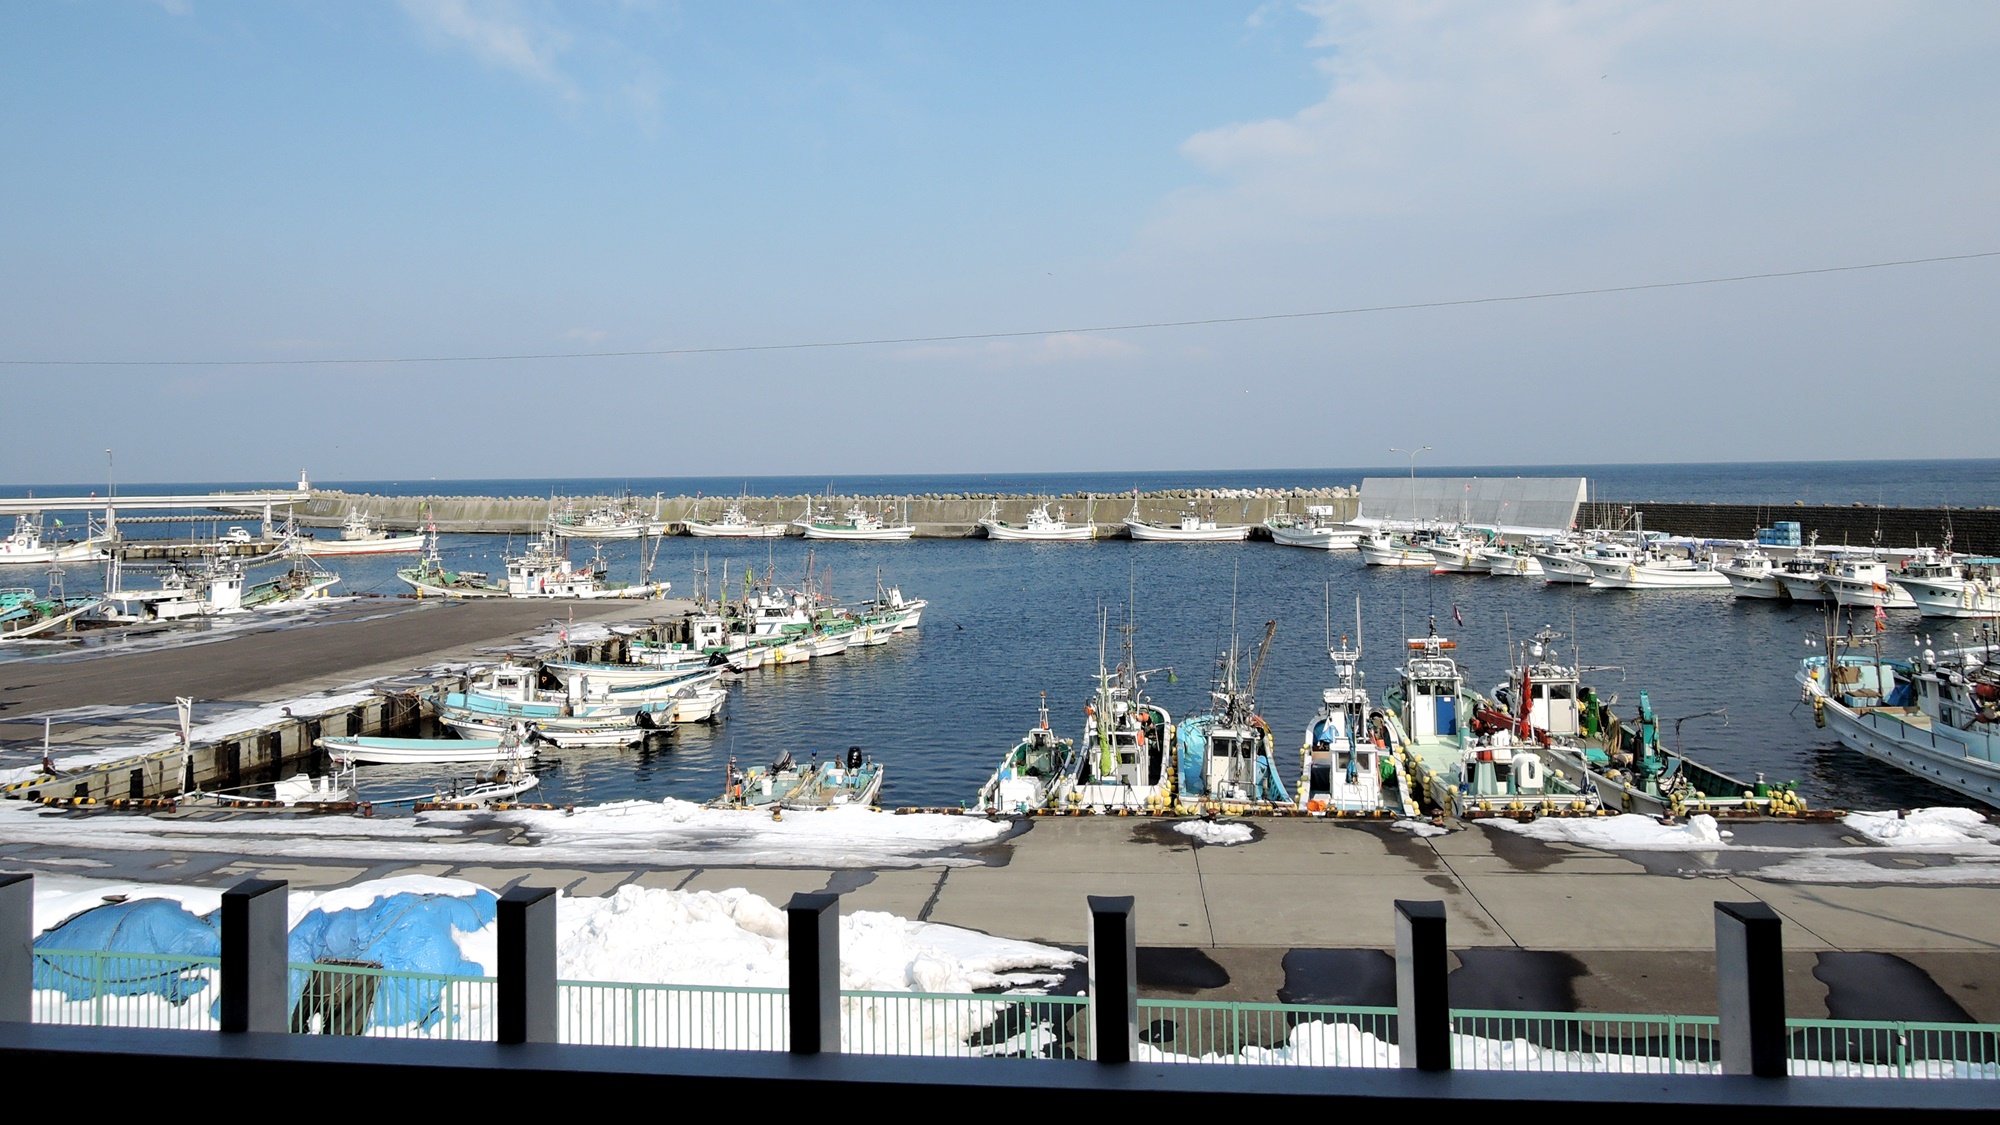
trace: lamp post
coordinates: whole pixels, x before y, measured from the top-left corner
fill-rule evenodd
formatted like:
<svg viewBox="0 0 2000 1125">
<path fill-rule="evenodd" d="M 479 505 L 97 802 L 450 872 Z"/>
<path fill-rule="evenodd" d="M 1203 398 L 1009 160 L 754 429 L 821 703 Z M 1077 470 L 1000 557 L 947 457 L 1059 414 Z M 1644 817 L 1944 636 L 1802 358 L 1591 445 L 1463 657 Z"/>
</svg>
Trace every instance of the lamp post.
<svg viewBox="0 0 2000 1125">
<path fill-rule="evenodd" d="M 1414 459 L 1419 453 L 1431 450 L 1430 446 L 1422 446 L 1412 450 L 1406 450 L 1398 448 L 1392 448 L 1391 453 L 1407 454 L 1409 461 L 1409 470 L 1411 505 L 1411 521 L 1414 526 L 1418 522 L 1414 471 Z"/>
</svg>

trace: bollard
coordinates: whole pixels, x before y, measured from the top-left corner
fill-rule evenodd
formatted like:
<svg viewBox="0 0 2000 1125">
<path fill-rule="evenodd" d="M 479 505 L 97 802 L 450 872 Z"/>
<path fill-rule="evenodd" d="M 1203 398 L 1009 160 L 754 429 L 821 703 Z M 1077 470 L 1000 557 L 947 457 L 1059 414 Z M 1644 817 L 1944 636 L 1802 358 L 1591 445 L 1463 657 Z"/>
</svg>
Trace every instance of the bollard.
<svg viewBox="0 0 2000 1125">
<path fill-rule="evenodd" d="M 503 1044 L 554 1043 L 559 1041 L 559 1009 L 556 973 L 556 935 L 557 891 L 552 888 L 514 887 L 497 901 L 497 969 L 498 1041 Z"/>
<path fill-rule="evenodd" d="M 23 873 L 0 873 L 0 1022 L 30 1022 L 33 979 L 33 875 Z"/>
<path fill-rule="evenodd" d="M 1781 918 L 1768 904 L 1756 901 L 1740 903 L 1715 902 L 1716 958 L 1722 1063 L 1724 1074 L 1782 1078 L 1788 1074 L 1788 1045 L 1783 974 Z"/>
<path fill-rule="evenodd" d="M 1448 963 L 1445 910 L 1441 901 L 1396 900 L 1396 977 L 1400 1066 L 1427 1071 L 1451 1070 L 1451 1034 L 1448 993 Z"/>
<path fill-rule="evenodd" d="M 1086 896 L 1089 914 L 1088 955 L 1090 1029 L 1095 1060 L 1101 1063 L 1129 1063 L 1136 1053 L 1138 1016 L 1137 1001 L 1135 900 L 1132 896 Z"/>
<path fill-rule="evenodd" d="M 220 1016 L 220 1030 L 227 1032 L 288 1032 L 288 883 L 279 880 L 245 879 L 225 891 L 222 897 Z"/>
<path fill-rule="evenodd" d="M 797 1054 L 838 1053 L 841 1049 L 839 915 L 840 895 L 829 893 L 796 893 L 787 905 L 788 929 L 790 1053 Z"/>
</svg>

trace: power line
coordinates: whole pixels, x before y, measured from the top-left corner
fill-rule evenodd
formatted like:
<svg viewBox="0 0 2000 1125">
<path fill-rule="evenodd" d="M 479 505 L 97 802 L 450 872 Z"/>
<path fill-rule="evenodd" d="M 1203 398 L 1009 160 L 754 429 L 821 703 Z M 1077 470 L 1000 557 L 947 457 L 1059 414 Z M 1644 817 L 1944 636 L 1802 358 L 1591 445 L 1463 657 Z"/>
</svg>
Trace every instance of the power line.
<svg viewBox="0 0 2000 1125">
<path fill-rule="evenodd" d="M 805 342 L 609 351 L 432 356 L 293 359 L 126 360 L 98 359 L 0 359 L 0 366 L 203 367 L 254 367 L 425 364 L 658 357 L 788 351 L 997 340 L 1056 335 L 1075 335 L 1253 323 L 1547 300 L 1789 278 L 2000 257 L 2000 250 L 1952 255 L 1661 282 L 1469 298 L 1350 307 L 1334 309 L 1059 328 Z"/>
</svg>

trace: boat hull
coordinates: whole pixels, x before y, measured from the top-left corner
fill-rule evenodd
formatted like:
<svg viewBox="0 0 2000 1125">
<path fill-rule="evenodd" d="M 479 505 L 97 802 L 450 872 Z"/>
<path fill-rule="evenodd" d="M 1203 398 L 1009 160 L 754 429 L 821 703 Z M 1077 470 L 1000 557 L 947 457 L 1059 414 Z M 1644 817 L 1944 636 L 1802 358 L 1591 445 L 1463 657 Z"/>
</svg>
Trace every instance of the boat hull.
<svg viewBox="0 0 2000 1125">
<path fill-rule="evenodd" d="M 1902 584 L 1911 596 L 1913 603 L 1923 617 L 1976 618 L 2000 616 L 2000 588 L 1981 581 L 1954 579 L 1950 580 L 1904 580 Z"/>
<path fill-rule="evenodd" d="M 1731 584 L 1727 576 L 1713 569 L 1690 568 L 1666 568 L 1615 560 L 1602 562 L 1593 561 L 1586 563 L 1592 572 L 1591 587 L 1597 589 L 1671 590 L 1678 589 L 1728 588 Z"/>
<path fill-rule="evenodd" d="M 819 540 L 886 541 L 908 541 L 914 535 L 915 527 L 885 527 L 877 529 L 860 529 L 814 525 L 805 525 L 802 530 L 805 538 Z"/>
<path fill-rule="evenodd" d="M 1904 721 L 1905 708 L 1872 708 L 1858 712 L 1825 695 L 1815 683 L 1806 682 L 1807 694 L 1824 716 L 1826 728 L 1846 747 L 1945 787 L 1989 806 L 2000 807 L 2000 764 L 1990 759 L 1999 750 L 1993 737 L 1942 726 L 1920 726 Z"/>
<path fill-rule="evenodd" d="M 1327 550 L 1349 550 L 1359 547 L 1362 536 L 1359 531 L 1346 531 L 1330 528 L 1298 527 L 1277 527 L 1266 524 L 1274 543 L 1287 546 Z"/>
<path fill-rule="evenodd" d="M 778 538 L 787 535 L 787 527 L 782 524 L 752 524 L 742 525 L 716 524 L 688 521 L 682 525 L 689 535 L 696 537 L 721 538 Z"/>
<path fill-rule="evenodd" d="M 316 557 L 339 557 L 415 553 L 421 551 L 425 538 L 423 533 L 370 540 L 299 540 L 294 548 L 295 553 Z"/>
<path fill-rule="evenodd" d="M 334 760 L 364 764 L 487 764 L 511 759 L 519 755 L 534 753 L 531 747 L 507 746 L 502 738 L 409 739 L 347 736 L 316 738 L 314 746 L 326 750 Z"/>
<path fill-rule="evenodd" d="M 988 538 L 997 540 L 1042 542 L 1053 541 L 1085 541 L 1095 538 L 1096 525 L 1090 524 L 1044 528 L 1013 527 L 996 520 L 982 519 L 977 522 L 985 531 Z"/>
</svg>

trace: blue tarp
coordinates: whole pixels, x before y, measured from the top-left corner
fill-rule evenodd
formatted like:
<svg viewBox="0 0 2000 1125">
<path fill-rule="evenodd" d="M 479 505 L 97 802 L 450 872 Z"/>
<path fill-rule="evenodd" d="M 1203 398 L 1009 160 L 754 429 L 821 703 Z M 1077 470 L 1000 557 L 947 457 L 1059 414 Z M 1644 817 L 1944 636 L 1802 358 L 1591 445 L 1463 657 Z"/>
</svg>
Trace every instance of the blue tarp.
<svg viewBox="0 0 2000 1125">
<path fill-rule="evenodd" d="M 472 932 L 489 925 L 495 918 L 497 898 L 484 888 L 471 896 L 401 893 L 382 898 L 365 907 L 328 913 L 317 909 L 306 914 L 290 933 L 289 956 L 294 963 L 328 960 L 372 962 L 386 970 L 445 976 L 483 976 L 483 967 L 465 958 L 453 938 L 453 931 Z M 427 980 L 399 980 L 378 989 L 371 1018 L 372 1026 L 391 1027 L 415 1024 L 427 1029 L 442 1017 L 442 982 Z M 294 970 L 290 983 L 294 1001 L 307 984 L 307 973 Z"/>
<path fill-rule="evenodd" d="M 1188 796 L 1206 796 L 1204 771 L 1207 743 L 1206 731 L 1214 722 L 1214 716 L 1201 715 L 1184 720 L 1177 728 L 1179 793 Z"/>
<path fill-rule="evenodd" d="M 189 975 L 207 967 L 193 963 L 178 963 L 155 956 L 130 958 L 118 954 L 220 956 L 220 943 L 216 916 L 199 917 L 171 899 L 144 899 L 95 907 L 48 930 L 35 940 L 34 988 L 59 990 L 70 1000 L 84 1000 L 99 995 L 129 996 L 155 993 L 178 1005 L 207 985 L 204 977 Z M 52 950 L 99 953 L 103 958 L 70 958 L 39 955 Z"/>
</svg>

